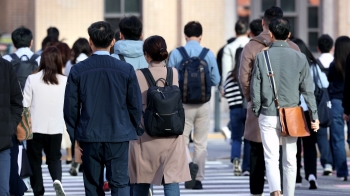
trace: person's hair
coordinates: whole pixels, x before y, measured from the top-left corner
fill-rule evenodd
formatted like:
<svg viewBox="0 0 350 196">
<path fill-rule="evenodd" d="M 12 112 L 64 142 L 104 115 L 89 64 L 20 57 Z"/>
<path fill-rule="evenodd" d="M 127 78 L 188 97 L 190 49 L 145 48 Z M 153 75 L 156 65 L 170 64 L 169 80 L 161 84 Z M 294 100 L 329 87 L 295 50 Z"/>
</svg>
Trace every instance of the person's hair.
<svg viewBox="0 0 350 196">
<path fill-rule="evenodd" d="M 266 26 L 267 27 L 269 26 L 270 22 L 274 19 L 279 19 L 283 17 L 283 12 L 281 8 L 276 6 L 271 6 L 273 7 L 268 8 L 265 12 L 263 17 L 264 23 Z"/>
<path fill-rule="evenodd" d="M 91 48 L 87 39 L 83 38 L 80 38 L 74 42 L 72 49 L 72 63 L 73 65 L 76 64 L 76 61 L 79 55 L 82 53 L 87 54 L 85 55 L 89 56 L 93 53 L 92 52 Z"/>
<path fill-rule="evenodd" d="M 263 30 L 261 19 L 256 19 L 252 21 L 249 25 L 250 30 L 254 36 L 258 36 Z"/>
<path fill-rule="evenodd" d="M 337 72 L 344 77 L 345 77 L 345 73 L 344 75 L 345 70 L 346 60 L 348 55 L 350 51 L 350 38 L 347 36 L 341 36 L 337 38 L 335 42 L 334 55 L 334 64 Z"/>
<path fill-rule="evenodd" d="M 296 38 L 292 40 L 299 48 L 301 53 L 302 52 L 304 54 L 309 62 L 310 66 L 313 63 L 317 63 L 315 58 L 310 50 L 307 46 L 301 39 L 297 38 Z"/>
<path fill-rule="evenodd" d="M 22 26 L 13 31 L 11 35 L 12 41 L 14 45 L 17 49 L 19 48 L 26 47 L 30 47 L 31 43 L 32 39 L 33 41 L 33 36 L 31 30 Z"/>
<path fill-rule="evenodd" d="M 281 19 L 274 19 L 270 22 L 269 27 L 270 32 L 273 34 L 277 41 L 278 40 L 286 40 L 288 37 L 291 29 L 291 25 L 290 25 L 288 20 L 283 18 L 279 18 Z"/>
<path fill-rule="evenodd" d="M 95 47 L 100 48 L 108 48 L 114 38 L 115 31 L 111 24 L 107 22 L 101 21 L 91 24 L 90 27 L 88 29 L 88 33 Z"/>
<path fill-rule="evenodd" d="M 235 31 L 237 36 L 242 35 L 247 33 L 248 29 L 248 25 L 245 21 L 239 20 L 238 20 L 235 25 Z"/>
<path fill-rule="evenodd" d="M 50 46 L 45 49 L 41 55 L 41 59 L 40 64 L 38 71 L 43 71 L 43 78 L 42 76 L 43 81 L 47 84 L 59 84 L 58 77 L 57 79 L 57 74 L 62 75 L 62 69 L 63 65 L 62 61 L 61 54 L 58 48 L 54 46 Z"/>
<path fill-rule="evenodd" d="M 130 17 L 125 17 L 120 20 L 119 25 L 120 32 L 121 32 L 126 40 L 140 40 L 140 38 L 142 34 L 142 23 L 140 19 L 138 17 L 134 16 L 128 16 Z"/>
<path fill-rule="evenodd" d="M 46 47 L 56 45 L 54 44 L 58 43 L 58 39 L 56 37 L 52 36 L 46 36 L 43 40 L 41 46 L 43 51 L 44 50 L 45 50 Z"/>
<path fill-rule="evenodd" d="M 237 82 L 238 81 L 238 77 L 240 62 L 240 60 L 243 49 L 241 46 L 240 48 L 238 48 L 236 49 L 235 58 L 235 66 L 233 70 L 232 71 L 232 77 L 234 82 Z"/>
<path fill-rule="evenodd" d="M 332 38 L 327 34 L 325 34 L 321 35 L 318 39 L 318 47 L 322 54 L 323 53 L 329 53 L 332 48 L 334 43 Z"/>
<path fill-rule="evenodd" d="M 148 55 L 152 58 L 153 61 L 162 61 L 167 59 L 168 55 L 167 46 L 165 41 L 163 37 L 156 35 L 155 35 L 148 38 L 144 41 L 143 48 L 144 53 Z"/>
<path fill-rule="evenodd" d="M 199 37 L 201 36 L 203 31 L 202 28 L 201 24 L 199 22 L 195 21 L 191 21 L 187 23 L 184 28 L 184 34 L 188 37 Z"/>
<path fill-rule="evenodd" d="M 70 60 L 71 56 L 71 50 L 69 46 L 65 43 L 61 42 L 57 42 L 54 46 L 58 48 L 60 51 L 62 59 L 63 67 L 65 67 L 66 63 Z"/>
<path fill-rule="evenodd" d="M 121 31 L 117 30 L 114 35 L 114 37 L 116 42 L 120 40 L 120 32 Z M 110 48 L 110 54 L 113 54 L 114 52 L 114 46 Z"/>
<path fill-rule="evenodd" d="M 49 27 L 47 30 L 47 36 L 52 36 L 58 39 L 59 37 L 59 30 L 55 27 Z"/>
</svg>

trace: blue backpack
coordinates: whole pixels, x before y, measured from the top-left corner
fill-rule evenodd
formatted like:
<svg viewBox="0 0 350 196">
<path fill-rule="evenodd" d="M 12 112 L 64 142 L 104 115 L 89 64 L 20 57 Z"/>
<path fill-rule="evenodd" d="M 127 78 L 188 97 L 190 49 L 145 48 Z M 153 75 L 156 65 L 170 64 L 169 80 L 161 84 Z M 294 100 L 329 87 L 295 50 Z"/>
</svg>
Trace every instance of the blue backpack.
<svg viewBox="0 0 350 196">
<path fill-rule="evenodd" d="M 210 71 L 207 63 L 204 59 L 210 49 L 204 48 L 203 49 L 198 57 L 190 57 L 187 53 L 184 47 L 177 48 L 182 55 L 183 59 L 178 70 L 179 76 L 179 86 L 182 93 L 182 102 L 188 104 L 194 104 L 205 103 L 209 101 L 211 97 L 211 85 L 212 87 L 210 76 Z"/>
</svg>

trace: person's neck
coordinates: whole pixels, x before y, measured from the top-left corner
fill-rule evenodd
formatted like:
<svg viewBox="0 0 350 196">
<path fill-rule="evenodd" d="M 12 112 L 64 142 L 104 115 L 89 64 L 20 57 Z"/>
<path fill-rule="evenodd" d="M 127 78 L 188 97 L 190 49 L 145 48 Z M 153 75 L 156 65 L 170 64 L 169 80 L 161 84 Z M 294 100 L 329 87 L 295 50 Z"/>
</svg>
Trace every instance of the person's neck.
<svg viewBox="0 0 350 196">
<path fill-rule="evenodd" d="M 269 31 L 269 27 L 265 25 L 263 27 L 263 31 Z"/>
<path fill-rule="evenodd" d="M 200 43 L 201 39 L 200 37 L 193 37 L 195 36 L 187 38 L 186 42 L 187 40 L 187 42 L 192 41 L 196 41 Z"/>
<path fill-rule="evenodd" d="M 246 34 L 240 34 L 242 35 L 237 35 L 236 39 L 239 38 L 244 37 L 248 37 L 248 35 Z"/>
<path fill-rule="evenodd" d="M 93 53 L 97 52 L 98 51 L 103 51 L 110 52 L 110 48 L 96 48 L 92 49 Z"/>
</svg>

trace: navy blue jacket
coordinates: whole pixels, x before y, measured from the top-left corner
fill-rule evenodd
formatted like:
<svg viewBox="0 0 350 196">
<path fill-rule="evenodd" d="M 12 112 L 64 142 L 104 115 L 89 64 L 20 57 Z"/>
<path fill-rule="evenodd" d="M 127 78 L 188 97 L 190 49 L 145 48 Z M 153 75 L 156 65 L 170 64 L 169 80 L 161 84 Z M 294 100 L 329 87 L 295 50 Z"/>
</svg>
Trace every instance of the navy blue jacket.
<svg viewBox="0 0 350 196">
<path fill-rule="evenodd" d="M 335 66 L 334 61 L 330 64 L 328 75 L 327 77 L 328 77 L 329 84 L 330 84 L 328 89 L 329 93 L 330 99 L 338 99 L 342 100 L 343 99 L 344 83 L 344 76 L 336 70 Z"/>
<path fill-rule="evenodd" d="M 137 139 L 136 129 L 139 125 L 141 120 L 142 108 L 141 94 L 140 90 L 134 69 L 130 64 L 121 61 L 108 55 L 94 55 L 87 59 L 73 66 L 69 75 L 65 93 L 64 112 L 64 118 L 67 126 L 67 130 L 70 136 L 72 141 L 76 140 L 86 142 L 122 142 Z"/>
</svg>

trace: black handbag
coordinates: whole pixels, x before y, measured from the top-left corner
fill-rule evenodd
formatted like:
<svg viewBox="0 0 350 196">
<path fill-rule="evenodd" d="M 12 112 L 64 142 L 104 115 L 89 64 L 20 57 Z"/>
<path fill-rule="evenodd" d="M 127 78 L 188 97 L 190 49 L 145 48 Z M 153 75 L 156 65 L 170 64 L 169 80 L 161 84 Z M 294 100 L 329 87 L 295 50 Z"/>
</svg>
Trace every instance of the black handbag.
<svg viewBox="0 0 350 196">
<path fill-rule="evenodd" d="M 20 173 L 20 177 L 22 178 L 26 178 L 31 176 L 33 175 L 31 167 L 29 161 L 28 157 L 27 152 L 23 144 L 22 143 L 23 148 L 22 149 L 22 165 Z"/>
<path fill-rule="evenodd" d="M 312 65 L 313 73 L 313 77 L 315 88 L 314 94 L 315 96 L 317 107 L 318 115 L 321 127 L 329 127 L 332 123 L 333 119 L 333 115 L 332 111 L 331 104 L 328 92 L 328 89 L 322 86 L 322 82 L 319 75 L 317 67 L 316 68 L 317 64 L 313 64 L 315 65 Z M 318 81 L 319 81 L 321 85 L 321 89 L 318 85 Z"/>
</svg>

